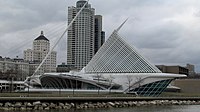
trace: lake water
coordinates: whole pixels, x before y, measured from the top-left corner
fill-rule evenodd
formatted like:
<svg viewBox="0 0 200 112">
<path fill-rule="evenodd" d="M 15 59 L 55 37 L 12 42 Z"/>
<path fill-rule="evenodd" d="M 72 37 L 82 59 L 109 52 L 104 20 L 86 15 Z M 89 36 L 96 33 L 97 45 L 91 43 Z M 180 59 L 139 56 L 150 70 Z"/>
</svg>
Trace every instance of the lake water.
<svg viewBox="0 0 200 112">
<path fill-rule="evenodd" d="M 45 110 L 39 111 L 33 111 L 35 110 L 29 111 L 3 111 L 6 112 L 200 112 L 200 105 L 186 105 L 184 106 L 144 106 L 138 107 L 122 108 L 113 108 L 99 109 L 95 109 L 79 110 L 53 110 L 43 111 Z"/>
</svg>

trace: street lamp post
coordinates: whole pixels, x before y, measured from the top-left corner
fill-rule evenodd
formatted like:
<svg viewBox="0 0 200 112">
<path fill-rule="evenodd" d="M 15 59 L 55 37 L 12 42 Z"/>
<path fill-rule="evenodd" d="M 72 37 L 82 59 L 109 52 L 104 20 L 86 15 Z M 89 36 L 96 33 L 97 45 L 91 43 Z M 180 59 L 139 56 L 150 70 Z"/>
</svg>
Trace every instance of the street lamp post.
<svg viewBox="0 0 200 112">
<path fill-rule="evenodd" d="M 59 97 L 61 94 L 61 87 L 59 87 Z"/>
<path fill-rule="evenodd" d="M 76 91 L 74 90 L 74 83 L 73 83 L 74 82 L 74 77 L 72 78 L 72 81 L 71 81 L 72 83 L 71 84 L 72 84 L 72 89 L 73 89 L 73 96 L 74 96 L 74 91 Z M 74 76 L 74 75 L 73 75 Z"/>
<path fill-rule="evenodd" d="M 28 98 L 29 96 L 29 92 L 30 86 L 29 88 L 30 84 L 30 79 L 28 82 Z"/>
<path fill-rule="evenodd" d="M 98 83 L 99 85 L 99 79 L 100 77 L 98 73 L 97 74 L 98 79 Z M 98 96 L 99 94 L 100 87 L 98 86 Z"/>
<path fill-rule="evenodd" d="M 28 98 L 29 96 L 29 85 L 28 87 Z"/>
</svg>

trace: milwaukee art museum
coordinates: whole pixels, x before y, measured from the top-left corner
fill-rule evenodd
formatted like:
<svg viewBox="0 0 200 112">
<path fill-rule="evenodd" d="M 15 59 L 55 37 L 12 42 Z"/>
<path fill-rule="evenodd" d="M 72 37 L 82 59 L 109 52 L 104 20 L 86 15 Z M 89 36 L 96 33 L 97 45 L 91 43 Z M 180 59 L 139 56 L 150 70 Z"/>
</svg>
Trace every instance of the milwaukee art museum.
<svg viewBox="0 0 200 112">
<path fill-rule="evenodd" d="M 173 79 L 181 77 L 185 77 L 185 75 L 175 74 L 163 73 L 156 67 L 147 60 L 140 54 L 137 51 L 134 47 L 130 45 L 120 36 L 118 32 L 122 25 L 118 29 L 113 31 L 111 35 L 98 51 L 88 64 L 79 72 L 71 71 L 68 73 L 46 73 L 42 75 L 36 76 L 32 78 L 30 82 L 32 86 L 30 86 L 29 91 L 43 91 L 47 92 L 49 91 L 82 92 L 92 93 L 96 92 L 101 93 L 129 93 L 136 94 L 142 96 L 157 96 L 161 94 L 170 83 Z"/>
</svg>

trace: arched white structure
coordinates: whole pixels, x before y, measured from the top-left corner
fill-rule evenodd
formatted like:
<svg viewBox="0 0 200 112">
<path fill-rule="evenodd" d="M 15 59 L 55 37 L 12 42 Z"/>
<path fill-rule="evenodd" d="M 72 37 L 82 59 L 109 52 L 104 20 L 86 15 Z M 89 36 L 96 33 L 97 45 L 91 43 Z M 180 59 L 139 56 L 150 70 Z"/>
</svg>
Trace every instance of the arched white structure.
<svg viewBox="0 0 200 112">
<path fill-rule="evenodd" d="M 108 39 L 88 64 L 88 65 L 79 72 L 59 73 L 47 73 L 43 75 L 38 77 L 39 82 L 40 80 L 40 84 L 39 86 L 43 89 L 31 88 L 30 91 L 58 91 L 58 89 L 62 89 L 62 91 L 73 91 L 75 90 L 81 92 L 111 92 L 132 93 L 136 93 L 140 95 L 147 96 L 156 96 L 160 95 L 173 79 L 180 77 L 184 77 L 186 75 L 161 73 L 161 71 L 148 61 L 141 55 L 137 52 L 135 48 L 125 42 L 122 37 L 119 36 L 118 32 L 119 30 L 125 22 L 118 28 L 118 29 L 114 31 Z"/>
</svg>

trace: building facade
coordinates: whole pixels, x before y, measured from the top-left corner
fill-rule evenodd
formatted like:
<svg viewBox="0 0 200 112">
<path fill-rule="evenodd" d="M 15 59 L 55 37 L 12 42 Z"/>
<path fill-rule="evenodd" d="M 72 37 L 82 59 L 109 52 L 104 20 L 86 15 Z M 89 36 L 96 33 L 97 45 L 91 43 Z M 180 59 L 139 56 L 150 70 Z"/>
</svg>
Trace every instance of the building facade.
<svg viewBox="0 0 200 112">
<path fill-rule="evenodd" d="M 91 60 L 95 53 L 95 46 L 97 46 L 97 50 L 99 47 L 103 41 L 100 39 L 102 38 L 101 33 L 104 35 L 105 35 L 102 31 L 102 17 L 98 16 L 97 20 L 99 20 L 98 25 L 96 25 L 96 27 L 98 27 L 95 32 L 95 9 L 90 6 L 92 5 L 88 4 L 84 7 L 84 9 L 83 10 L 69 29 L 68 31 L 67 48 L 67 64 L 72 65 L 73 65 L 79 70 L 80 70 L 85 66 L 86 66 L 89 61 Z M 68 7 L 68 25 L 76 15 L 81 8 L 83 7 L 86 2 L 87 1 L 82 0 L 78 0 L 75 8 L 74 6 Z M 99 44 L 99 45 L 95 45 L 95 43 Z M 102 41 L 102 42 L 98 42 L 98 41 Z M 97 33 L 99 34 L 94 34 Z"/>
<path fill-rule="evenodd" d="M 61 64 L 57 66 L 57 71 L 58 73 L 69 72 L 71 70 L 77 69 L 73 66 L 75 65 L 67 65 L 64 63 Z"/>
<path fill-rule="evenodd" d="M 186 64 L 186 67 L 189 71 L 189 76 L 195 76 L 196 74 L 195 70 L 195 66 L 191 64 Z"/>
<path fill-rule="evenodd" d="M 29 64 L 28 62 L 23 60 L 24 59 L 19 59 L 18 57 L 13 59 L 6 57 L 4 58 L 0 57 L 0 79 L 7 80 L 11 80 L 11 78 L 14 80 L 19 80 L 17 81 L 21 80 L 19 81 L 25 80 L 28 75 L 29 77 Z"/>
<path fill-rule="evenodd" d="M 101 46 L 102 46 L 105 41 L 105 33 L 106 32 L 102 31 L 102 16 L 100 15 L 95 15 L 95 42 L 94 44 L 95 48 L 94 49 L 95 55 L 96 53 Z"/>
<path fill-rule="evenodd" d="M 160 65 L 156 65 L 156 67 L 164 73 L 170 73 L 179 74 L 183 74 L 188 75 L 189 74 L 189 70 L 185 67 L 179 66 L 172 66 Z"/>
<path fill-rule="evenodd" d="M 32 49 L 28 49 L 24 51 L 24 59 L 25 61 L 29 61 L 30 65 L 30 74 L 33 74 L 34 73 L 36 69 L 48 53 L 50 50 L 50 43 L 48 39 L 44 36 L 43 31 L 41 31 L 41 35 L 38 37 L 33 41 L 33 45 Z M 42 74 L 46 72 L 56 72 L 56 54 L 58 54 L 54 51 L 52 51 L 50 55 L 39 70 L 37 74 Z"/>
</svg>

